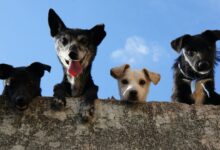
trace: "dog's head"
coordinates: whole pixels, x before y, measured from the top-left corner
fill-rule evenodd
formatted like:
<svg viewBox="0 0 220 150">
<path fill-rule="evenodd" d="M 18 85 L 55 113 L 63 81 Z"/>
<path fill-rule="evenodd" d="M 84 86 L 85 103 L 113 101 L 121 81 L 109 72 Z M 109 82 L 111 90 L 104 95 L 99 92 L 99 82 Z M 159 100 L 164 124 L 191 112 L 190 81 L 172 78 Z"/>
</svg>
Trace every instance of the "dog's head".
<svg viewBox="0 0 220 150">
<path fill-rule="evenodd" d="M 216 60 L 218 60 L 216 52 L 216 41 L 220 39 L 220 31 L 216 30 L 210 31 L 212 30 L 208 30 L 200 34 L 192 36 L 188 34 L 182 36 L 172 41 L 171 44 L 172 48 L 179 53 L 181 53 L 180 59 L 181 67 L 183 67 L 184 72 L 185 71 L 192 76 L 198 76 L 202 77 L 208 75 L 213 69 L 216 62 Z"/>
<path fill-rule="evenodd" d="M 152 81 L 155 85 L 159 82 L 160 78 L 160 75 L 156 73 L 148 71 L 147 69 L 137 70 L 131 70 L 129 65 L 127 64 L 126 64 L 119 67 L 112 68 L 110 72 L 111 76 L 118 80 L 119 89 L 121 100 L 141 101 L 145 101 L 148 93 L 149 91 L 149 86 Z"/>
<path fill-rule="evenodd" d="M 20 110 L 25 110 L 28 106 L 28 105 L 34 97 L 39 96 L 41 95 L 40 82 L 41 78 L 44 74 L 45 70 L 49 72 L 50 72 L 51 67 L 47 65 L 39 63 L 40 62 L 36 62 L 29 65 L 31 66 L 25 67 L 16 67 L 16 68 L 10 65 L 6 64 L 0 64 L 0 79 L 5 80 L 5 85 L 3 95 L 7 96 L 11 101 L 16 108 Z"/>
<path fill-rule="evenodd" d="M 55 12 L 53 9 L 50 9 L 48 18 L 51 36 L 54 37 L 55 41 L 56 48 L 58 56 L 65 70 L 65 72 L 73 76 L 76 76 L 80 74 L 83 70 L 85 68 L 89 66 L 93 60 L 96 54 L 97 46 L 99 45 L 106 35 L 106 33 L 104 30 L 104 24 L 97 25 L 94 27 L 90 29 L 73 29 L 67 28 L 61 19 Z"/>
</svg>

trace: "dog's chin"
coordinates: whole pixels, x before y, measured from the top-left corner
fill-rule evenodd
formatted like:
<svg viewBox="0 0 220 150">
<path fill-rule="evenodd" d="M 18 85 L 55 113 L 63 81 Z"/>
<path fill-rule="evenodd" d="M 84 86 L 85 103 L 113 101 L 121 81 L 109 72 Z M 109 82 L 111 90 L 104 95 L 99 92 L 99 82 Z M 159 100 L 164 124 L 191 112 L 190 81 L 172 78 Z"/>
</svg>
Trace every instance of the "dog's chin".
<svg viewBox="0 0 220 150">
<path fill-rule="evenodd" d="M 20 111 L 23 111 L 27 109 L 28 107 L 28 105 L 18 106 L 20 105 L 15 105 L 16 109 Z"/>
<path fill-rule="evenodd" d="M 127 100 L 132 102 L 136 102 L 140 100 L 139 99 L 137 96 L 129 96 Z"/>
<path fill-rule="evenodd" d="M 201 75 L 205 75 L 209 74 L 211 70 L 207 70 L 205 71 L 197 71 L 197 73 Z"/>
<path fill-rule="evenodd" d="M 204 70 L 200 71 L 196 69 L 193 69 L 191 68 L 193 72 L 194 72 L 200 76 L 201 77 L 207 76 L 211 71 L 211 69 L 208 70 Z"/>
</svg>

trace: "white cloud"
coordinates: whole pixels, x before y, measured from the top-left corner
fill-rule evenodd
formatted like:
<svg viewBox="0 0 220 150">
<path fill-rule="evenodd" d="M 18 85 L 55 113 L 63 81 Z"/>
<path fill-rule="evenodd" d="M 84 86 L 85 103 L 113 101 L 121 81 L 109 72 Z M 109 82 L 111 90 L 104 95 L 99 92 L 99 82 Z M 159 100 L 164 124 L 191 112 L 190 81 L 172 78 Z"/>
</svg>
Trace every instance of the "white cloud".
<svg viewBox="0 0 220 150">
<path fill-rule="evenodd" d="M 134 63 L 138 60 L 143 58 L 142 57 L 148 54 L 149 54 L 149 50 L 144 41 L 142 38 L 135 36 L 127 38 L 124 48 L 119 49 L 112 52 L 111 57 L 113 59 L 117 61 L 129 63 Z"/>
<path fill-rule="evenodd" d="M 124 48 L 121 48 L 116 50 L 112 52 L 111 57 L 113 60 L 118 62 L 123 63 L 135 64 L 142 63 L 144 59 L 145 60 L 150 58 L 154 63 L 159 62 L 161 57 L 165 54 L 164 49 L 160 46 L 156 44 L 149 44 L 147 45 L 144 39 L 140 37 L 136 36 L 133 36 L 128 38 L 127 37 Z"/>
</svg>

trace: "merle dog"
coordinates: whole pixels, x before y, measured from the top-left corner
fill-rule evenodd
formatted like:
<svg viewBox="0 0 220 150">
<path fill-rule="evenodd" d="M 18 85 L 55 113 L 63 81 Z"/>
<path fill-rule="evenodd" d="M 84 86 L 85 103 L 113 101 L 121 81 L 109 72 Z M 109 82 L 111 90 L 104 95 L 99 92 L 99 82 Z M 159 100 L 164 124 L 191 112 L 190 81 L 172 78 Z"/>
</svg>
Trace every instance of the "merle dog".
<svg viewBox="0 0 220 150">
<path fill-rule="evenodd" d="M 50 72 L 51 67 L 47 65 L 39 63 L 40 62 L 35 62 L 33 63 L 27 67 L 14 67 L 10 65 L 6 64 L 0 64 L 0 79 L 3 79 L 5 83 L 3 93 L 2 95 L 8 97 L 11 103 L 19 110 L 24 110 L 28 108 L 28 104 L 30 103 L 32 99 L 38 96 L 41 96 L 41 91 L 40 84 L 41 78 L 44 74 L 45 70 L 49 72 Z"/>
<path fill-rule="evenodd" d="M 50 30 L 51 35 L 55 40 L 55 45 L 58 57 L 63 67 L 64 75 L 62 82 L 59 84 L 55 85 L 54 90 L 54 94 L 55 100 L 52 104 L 52 108 L 56 109 L 60 109 L 64 107 L 66 103 L 65 97 L 84 97 L 85 101 L 91 103 L 97 98 L 98 86 L 95 85 L 92 79 L 91 74 L 92 63 L 96 55 L 98 45 L 99 45 L 106 35 L 106 33 L 104 30 L 104 24 L 97 25 L 90 29 L 73 29 L 67 28 L 59 16 L 55 12 L 52 8 L 49 11 L 48 19 Z"/>
<path fill-rule="evenodd" d="M 216 104 L 214 105 L 220 104 L 220 96 L 215 92 L 214 77 L 214 70 L 215 66 L 219 60 L 218 56 L 218 52 L 216 50 L 216 41 L 220 39 L 220 30 L 207 30 L 200 34 L 196 35 L 191 35 L 187 34 L 180 37 L 172 41 L 171 44 L 172 48 L 180 54 L 175 63 L 173 67 L 174 71 L 174 85 L 172 97 L 173 101 L 185 103 L 190 104 Z M 195 87 L 195 91 L 193 90 Z"/>
</svg>

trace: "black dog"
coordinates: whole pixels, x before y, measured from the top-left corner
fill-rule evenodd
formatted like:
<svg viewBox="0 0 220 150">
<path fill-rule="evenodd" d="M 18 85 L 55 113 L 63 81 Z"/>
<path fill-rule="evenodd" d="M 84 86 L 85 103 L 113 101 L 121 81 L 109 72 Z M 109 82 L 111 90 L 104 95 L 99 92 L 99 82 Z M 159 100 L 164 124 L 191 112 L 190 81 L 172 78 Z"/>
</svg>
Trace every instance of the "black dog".
<svg viewBox="0 0 220 150">
<path fill-rule="evenodd" d="M 91 71 L 92 63 L 96 55 L 97 50 L 97 46 L 99 45 L 106 35 L 106 33 L 104 30 L 104 25 L 97 25 L 91 29 L 87 30 L 88 29 L 73 29 L 67 28 L 63 22 L 53 9 L 50 9 L 49 12 L 48 19 L 50 30 L 51 35 L 55 40 L 55 44 L 57 52 L 58 57 L 63 67 L 64 74 L 63 81 L 59 84 L 55 85 L 54 90 L 54 95 L 56 99 L 52 105 L 53 108 L 58 109 L 63 108 L 66 104 L 65 97 L 80 97 L 84 96 L 85 100 L 88 102 L 93 102 L 97 97 L 98 87 L 94 83 L 91 76 Z"/>
<path fill-rule="evenodd" d="M 41 96 L 40 82 L 45 70 L 49 72 L 50 72 L 51 67 L 47 65 L 39 63 L 40 62 L 35 62 L 30 65 L 31 66 L 25 67 L 16 67 L 16 68 L 10 65 L 6 64 L 0 64 L 0 79 L 6 80 L 5 81 L 5 85 L 2 96 L 3 95 L 9 98 L 12 103 L 16 108 L 20 110 L 24 110 L 28 108 L 28 104 L 30 103 L 32 99 L 38 96 Z"/>
<path fill-rule="evenodd" d="M 214 81 L 214 70 L 215 66 L 219 60 L 218 56 L 218 52 L 216 50 L 216 41 L 220 39 L 220 30 L 208 30 L 200 34 L 192 36 L 188 34 L 180 37 L 172 41 L 171 44 L 172 48 L 180 54 L 175 63 L 173 67 L 174 71 L 174 85 L 172 99 L 174 101 L 181 102 L 189 104 L 216 104 L 214 105 L 220 104 L 220 96 L 215 92 Z M 195 91 L 191 90 L 194 88 L 195 86 Z M 193 82 L 196 85 L 192 85 Z"/>
</svg>

